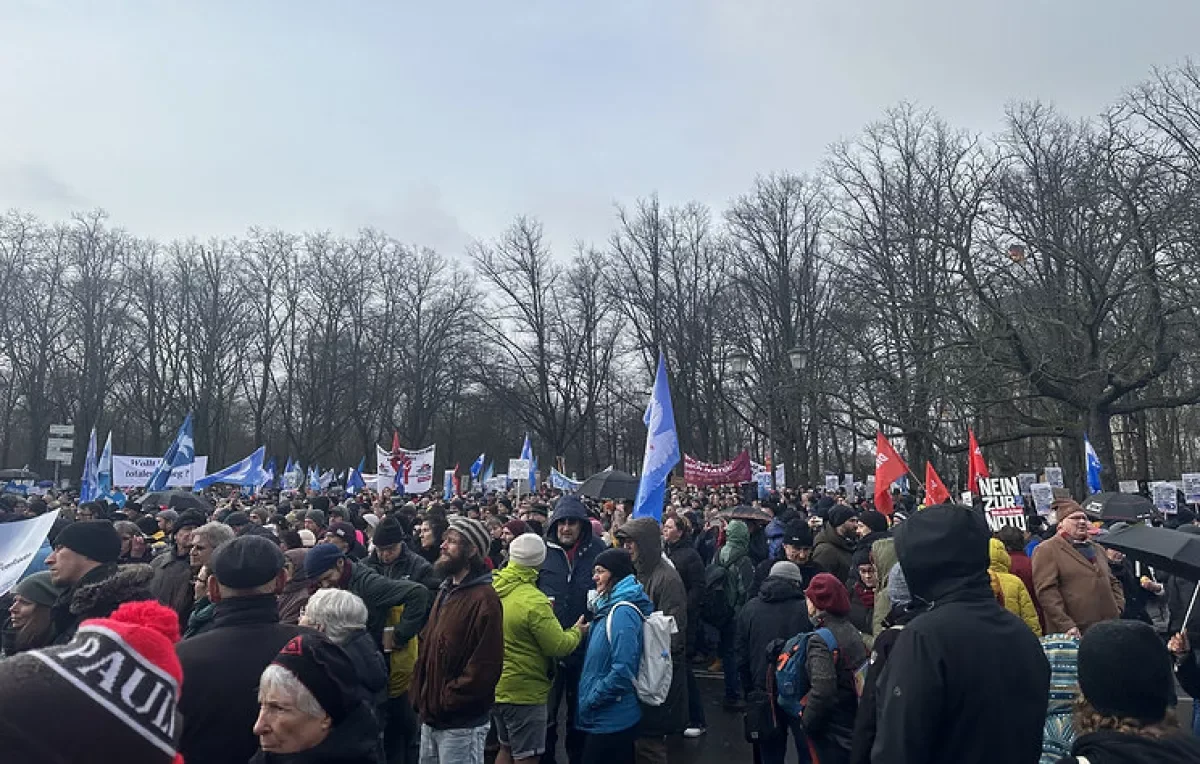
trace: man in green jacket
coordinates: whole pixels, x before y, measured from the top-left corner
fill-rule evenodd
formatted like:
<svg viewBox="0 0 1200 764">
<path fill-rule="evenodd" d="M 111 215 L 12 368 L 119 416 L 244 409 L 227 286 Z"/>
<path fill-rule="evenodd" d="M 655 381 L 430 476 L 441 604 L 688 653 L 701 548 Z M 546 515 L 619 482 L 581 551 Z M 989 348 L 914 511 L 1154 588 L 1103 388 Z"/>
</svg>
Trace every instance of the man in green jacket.
<svg viewBox="0 0 1200 764">
<path fill-rule="evenodd" d="M 546 545 L 542 538 L 531 532 L 519 536 L 510 543 L 508 565 L 495 574 L 493 584 L 503 606 L 504 665 L 496 693 L 492 716 L 500 747 L 496 760 L 497 764 L 534 764 L 546 750 L 547 704 L 552 683 L 550 673 L 554 659 L 570 655 L 579 644 L 588 626 L 582 615 L 575 625 L 565 630 L 560 626 L 548 597 L 537 588 L 538 572 L 546 556 Z"/>
</svg>

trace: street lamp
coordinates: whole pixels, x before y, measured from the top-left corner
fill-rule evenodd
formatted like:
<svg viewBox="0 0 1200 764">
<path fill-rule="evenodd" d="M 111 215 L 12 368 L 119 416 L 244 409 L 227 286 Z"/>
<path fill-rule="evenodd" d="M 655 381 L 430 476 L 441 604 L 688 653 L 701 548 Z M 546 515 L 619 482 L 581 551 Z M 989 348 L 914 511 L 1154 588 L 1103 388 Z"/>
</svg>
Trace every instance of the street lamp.
<svg viewBox="0 0 1200 764">
<path fill-rule="evenodd" d="M 734 351 L 727 356 L 730 371 L 734 374 L 740 376 L 745 375 L 748 371 L 751 359 L 749 355 L 740 351 Z"/>
<path fill-rule="evenodd" d="M 788 356 L 791 367 L 794 371 L 803 371 L 807 363 L 807 350 L 801 346 L 797 346 L 788 351 Z"/>
</svg>

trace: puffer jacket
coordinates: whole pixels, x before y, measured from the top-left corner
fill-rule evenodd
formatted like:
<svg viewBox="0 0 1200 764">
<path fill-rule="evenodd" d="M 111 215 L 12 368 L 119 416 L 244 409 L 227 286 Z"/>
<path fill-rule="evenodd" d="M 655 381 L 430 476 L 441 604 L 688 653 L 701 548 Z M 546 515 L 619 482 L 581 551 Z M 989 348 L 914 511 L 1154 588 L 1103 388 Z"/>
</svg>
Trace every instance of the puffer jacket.
<svg viewBox="0 0 1200 764">
<path fill-rule="evenodd" d="M 655 609 L 636 577 L 629 575 L 615 584 L 610 595 L 601 597 L 595 602 L 596 614 L 589 631 L 579 688 L 576 726 L 582 732 L 596 734 L 611 733 L 629 729 L 640 723 L 642 712 L 633 684 L 639 670 L 642 648 L 642 620 Z M 629 607 L 616 607 L 621 602 L 631 603 L 641 612 L 640 616 Z M 608 635 L 611 620 L 611 641 Z"/>
<path fill-rule="evenodd" d="M 1009 572 L 1010 560 L 1009 555 L 1003 543 L 998 539 L 994 538 L 989 541 L 990 572 L 1001 591 L 1005 608 L 1022 619 L 1036 636 L 1041 637 L 1042 633 L 1037 611 L 1030 594 L 1021 580 Z"/>
<path fill-rule="evenodd" d="M 372 550 L 369 556 L 363 561 L 366 566 L 375 572 L 393 580 L 411 580 L 423 584 L 431 590 L 436 590 L 440 584 L 440 577 L 435 573 L 432 565 L 405 545 L 400 555 L 391 563 L 383 563 L 379 558 L 377 550 Z"/>
<path fill-rule="evenodd" d="M 493 583 L 503 608 L 504 664 L 499 683 L 496 688 L 496 702 L 520 705 L 538 705 L 547 703 L 551 686 L 551 659 L 563 657 L 572 653 L 582 641 L 582 633 L 574 626 L 564 630 L 557 620 L 547 597 L 536 586 L 538 570 L 510 562 L 507 566 L 494 574 Z"/>
</svg>

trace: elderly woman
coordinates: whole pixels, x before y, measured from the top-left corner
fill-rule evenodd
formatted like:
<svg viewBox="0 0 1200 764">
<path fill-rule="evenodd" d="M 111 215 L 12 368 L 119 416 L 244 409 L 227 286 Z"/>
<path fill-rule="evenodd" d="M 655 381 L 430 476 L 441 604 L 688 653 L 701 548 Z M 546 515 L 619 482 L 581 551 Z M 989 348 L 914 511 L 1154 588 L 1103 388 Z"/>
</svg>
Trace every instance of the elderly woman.
<svg viewBox="0 0 1200 764">
<path fill-rule="evenodd" d="M 332 642 L 342 647 L 353 664 L 358 677 L 359 697 L 373 708 L 386 701 L 388 676 L 387 666 L 378 646 L 366 629 L 368 611 L 362 599 L 349 591 L 337 589 L 319 589 L 310 596 L 298 624 L 309 627 L 321 632 Z"/>
<path fill-rule="evenodd" d="M 19 582 L 13 590 L 13 600 L 9 610 L 8 623 L 4 631 L 4 655 L 8 656 L 49 645 L 54 635 L 51 608 L 63 590 L 52 583 L 50 571 L 43 571 L 29 576 Z"/>
<path fill-rule="evenodd" d="M 262 673 L 259 683 L 260 712 L 252 730 L 259 739 L 259 750 L 251 760 L 251 764 L 334 764 L 379 764 L 378 749 L 379 729 L 374 717 L 351 685 L 355 669 L 344 651 L 321 634 L 308 633 L 292 638 Z"/>
</svg>

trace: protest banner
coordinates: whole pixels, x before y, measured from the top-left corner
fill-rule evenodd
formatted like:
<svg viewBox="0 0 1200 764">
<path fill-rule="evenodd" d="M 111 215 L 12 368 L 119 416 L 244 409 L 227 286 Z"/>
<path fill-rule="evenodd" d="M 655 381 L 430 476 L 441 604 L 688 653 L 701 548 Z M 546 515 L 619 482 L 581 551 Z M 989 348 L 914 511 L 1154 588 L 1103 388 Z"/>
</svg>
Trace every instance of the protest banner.
<svg viewBox="0 0 1200 764">
<path fill-rule="evenodd" d="M 1023 502 L 1017 477 L 1007 478 L 980 477 L 978 481 L 985 514 L 990 528 L 995 532 L 1008 524 L 1022 530 L 1026 528 Z"/>
<path fill-rule="evenodd" d="M 1200 473 L 1182 473 L 1181 480 L 1186 502 L 1192 504 L 1200 504 Z"/>
<path fill-rule="evenodd" d="M 54 510 L 32 519 L 0 524 L 0 597 L 8 593 L 19 581 L 48 534 L 58 515 L 58 511 Z"/>
<path fill-rule="evenodd" d="M 405 494 L 420 494 L 431 490 L 433 483 L 436 446 L 432 445 L 425 448 L 414 450 L 399 448 L 399 458 Z M 391 463 L 392 454 L 377 445 L 377 472 L 382 479 L 385 475 L 389 480 L 389 485 L 394 485 L 396 472 Z"/>
<path fill-rule="evenodd" d="M 1049 484 L 1053 487 L 1065 487 L 1063 472 L 1061 467 L 1046 466 L 1044 474 L 1045 478 L 1045 482 Z"/>
<path fill-rule="evenodd" d="M 1139 484 L 1137 480 L 1123 480 L 1118 482 L 1119 491 L 1120 493 L 1131 494 L 1137 494 L 1139 491 Z"/>
<path fill-rule="evenodd" d="M 1166 514 L 1174 514 L 1178 511 L 1177 502 L 1176 486 L 1172 483 L 1168 482 L 1156 482 L 1151 485 L 1152 497 L 1155 508 Z"/>
<path fill-rule="evenodd" d="M 1045 516 L 1049 514 L 1053 500 L 1053 487 L 1048 483 L 1034 483 L 1029 487 L 1035 508 L 1039 515 Z"/>
<path fill-rule="evenodd" d="M 1030 495 L 1030 486 L 1037 482 L 1037 475 L 1034 473 L 1022 472 L 1024 473 L 1018 473 L 1017 477 L 1019 484 L 1021 495 L 1026 496 Z"/>
<path fill-rule="evenodd" d="M 113 471 L 113 486 L 117 488 L 143 487 L 155 472 L 162 460 L 161 457 L 152 457 L 112 455 Z M 191 487 L 197 480 L 207 475 L 207 456 L 195 455 L 193 463 L 174 468 L 167 482 L 167 487 Z"/>
<path fill-rule="evenodd" d="M 684 476 L 687 484 L 700 487 L 719 485 L 735 485 L 751 480 L 753 474 L 749 452 L 744 450 L 733 459 L 719 464 L 703 462 L 685 454 L 683 458 L 684 464 Z"/>
</svg>

